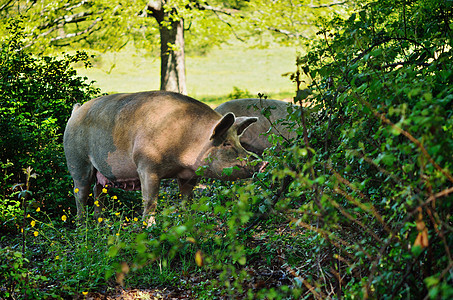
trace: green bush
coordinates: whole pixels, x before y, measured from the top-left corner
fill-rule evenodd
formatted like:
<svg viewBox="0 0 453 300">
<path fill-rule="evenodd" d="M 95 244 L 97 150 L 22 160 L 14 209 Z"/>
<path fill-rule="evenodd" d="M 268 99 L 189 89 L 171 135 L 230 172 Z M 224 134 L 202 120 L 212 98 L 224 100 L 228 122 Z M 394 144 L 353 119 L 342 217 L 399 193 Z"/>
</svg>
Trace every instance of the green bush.
<svg viewBox="0 0 453 300">
<path fill-rule="evenodd" d="M 93 220 L 93 206 L 88 209 L 89 216 L 82 225 L 75 228 L 69 225 L 75 223 L 75 216 L 67 212 L 62 212 L 58 217 L 50 216 L 43 211 L 39 210 L 25 217 L 23 231 L 25 243 L 24 252 L 20 252 L 9 247 L 0 248 L 0 277 L 2 281 L 0 287 L 0 297 L 7 299 L 47 299 L 51 298 L 64 299 L 86 295 L 90 292 L 105 291 L 110 284 L 105 278 L 107 274 L 112 274 L 115 265 L 122 262 L 111 259 L 108 252 L 110 246 L 108 237 L 112 236 L 111 240 L 134 245 L 134 239 L 144 226 L 142 221 L 120 204 L 116 196 L 110 197 L 107 193 L 101 196 L 109 199 L 105 214 Z M 0 244 L 20 245 L 18 237 L 10 236 L 2 236 Z M 133 256 L 130 252 L 126 256 Z"/>
<path fill-rule="evenodd" d="M 0 248 L 0 278 L 2 278 L 2 284 L 0 290 L 0 297 L 3 299 L 17 299 L 21 298 L 34 299 L 41 299 L 53 297 L 55 295 L 41 291 L 39 283 L 48 281 L 47 277 L 40 275 L 33 274 L 26 268 L 25 264 L 29 263 L 28 259 L 24 258 L 22 253 L 8 247 L 6 248 Z"/>
<path fill-rule="evenodd" d="M 74 103 L 86 101 L 99 92 L 89 84 L 85 82 L 85 78 L 77 77 L 76 72 L 71 68 L 72 64 L 79 62 L 88 63 L 88 56 L 80 51 L 73 55 L 65 55 L 61 58 L 47 57 L 36 57 L 26 51 L 22 42 L 23 34 L 19 21 L 12 21 L 9 30 L 10 34 L 1 40 L 0 61 L 0 160 L 2 167 L 2 172 L 0 176 L 1 190 L 0 196 L 2 200 L 0 203 L 2 230 L 14 228 L 15 222 L 11 220 L 8 214 L 9 208 L 15 205 L 16 200 L 12 195 L 12 187 L 19 183 L 24 182 L 25 177 L 22 170 L 30 166 L 38 175 L 31 188 L 36 208 L 38 204 L 42 209 L 49 209 L 49 213 L 72 206 L 71 181 L 65 166 L 65 161 L 62 146 L 62 136 L 66 122 L 70 115 Z"/>
<path fill-rule="evenodd" d="M 315 260 L 306 272 L 313 274 L 307 283 L 314 288 L 312 294 L 319 297 L 374 298 L 403 298 L 428 296 L 435 299 L 449 299 L 453 292 L 452 261 L 453 230 L 451 226 L 453 170 L 453 63 L 451 19 L 452 8 L 445 1 L 371 1 L 358 7 L 357 12 L 345 20 L 339 17 L 323 21 L 319 34 L 320 40 L 310 45 L 310 52 L 298 59 L 298 71 L 291 77 L 299 86 L 303 75 L 308 76 L 313 96 L 311 110 L 319 110 L 318 118 L 310 121 L 308 115 L 309 109 L 304 109 L 305 123 L 299 129 L 300 139 L 295 147 L 288 149 L 286 158 L 275 164 L 274 177 L 281 179 L 288 175 L 291 180 L 287 195 L 305 199 L 293 217 L 294 224 L 316 233 L 319 237 L 306 258 Z"/>
</svg>

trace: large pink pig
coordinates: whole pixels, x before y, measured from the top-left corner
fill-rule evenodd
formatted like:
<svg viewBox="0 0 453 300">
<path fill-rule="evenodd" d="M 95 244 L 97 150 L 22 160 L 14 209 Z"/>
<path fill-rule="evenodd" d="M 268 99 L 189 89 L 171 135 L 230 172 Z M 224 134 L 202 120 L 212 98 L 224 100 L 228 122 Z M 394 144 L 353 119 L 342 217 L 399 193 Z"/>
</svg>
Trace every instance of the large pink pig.
<svg viewBox="0 0 453 300">
<path fill-rule="evenodd" d="M 204 177 L 216 178 L 229 180 L 250 177 L 260 166 L 252 167 L 247 161 L 248 153 L 241 145 L 238 138 L 249 125 L 257 121 L 255 117 L 244 117 L 236 118 L 233 113 L 227 113 L 222 116 L 206 105 L 194 99 L 177 93 L 157 91 L 139 93 L 110 95 L 91 100 L 82 105 L 75 105 L 64 134 L 64 148 L 69 171 L 74 181 L 78 217 L 82 216 L 92 184 L 95 183 L 94 194 L 98 195 L 105 184 L 126 189 L 141 189 L 144 202 L 143 216 L 151 216 L 155 211 L 161 178 L 177 178 L 181 192 L 190 195 L 197 179 L 196 171 L 202 166 Z M 233 173 L 226 175 L 223 169 L 233 167 Z"/>
</svg>

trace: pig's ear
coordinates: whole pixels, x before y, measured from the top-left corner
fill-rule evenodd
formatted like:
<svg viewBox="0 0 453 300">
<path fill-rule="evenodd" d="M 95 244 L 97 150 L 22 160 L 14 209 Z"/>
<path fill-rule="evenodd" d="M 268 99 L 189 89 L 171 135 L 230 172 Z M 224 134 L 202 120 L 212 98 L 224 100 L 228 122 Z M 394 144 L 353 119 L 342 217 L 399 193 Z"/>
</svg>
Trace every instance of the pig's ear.
<svg viewBox="0 0 453 300">
<path fill-rule="evenodd" d="M 241 136 L 248 127 L 252 124 L 258 121 L 258 118 L 256 117 L 237 117 L 235 122 L 237 129 L 237 135 L 240 136 Z"/>
<path fill-rule="evenodd" d="M 211 136 L 210 140 L 221 137 L 232 127 L 235 122 L 235 117 L 233 113 L 226 113 L 222 118 L 215 127 Z"/>
</svg>

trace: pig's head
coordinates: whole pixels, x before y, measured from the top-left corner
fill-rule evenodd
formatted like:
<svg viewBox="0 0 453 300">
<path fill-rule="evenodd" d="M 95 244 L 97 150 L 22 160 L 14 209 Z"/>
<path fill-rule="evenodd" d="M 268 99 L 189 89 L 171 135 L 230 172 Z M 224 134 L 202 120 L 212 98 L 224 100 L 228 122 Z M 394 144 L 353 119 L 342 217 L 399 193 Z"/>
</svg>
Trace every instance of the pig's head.
<svg viewBox="0 0 453 300">
<path fill-rule="evenodd" d="M 261 166 L 250 162 L 253 158 L 253 154 L 245 150 L 240 143 L 239 138 L 246 129 L 252 124 L 258 120 L 256 117 L 240 117 L 236 118 L 233 113 L 226 113 L 213 129 L 208 145 L 202 153 L 201 164 L 201 172 L 203 177 L 216 178 L 227 180 L 252 177 L 253 173 L 259 170 Z"/>
</svg>

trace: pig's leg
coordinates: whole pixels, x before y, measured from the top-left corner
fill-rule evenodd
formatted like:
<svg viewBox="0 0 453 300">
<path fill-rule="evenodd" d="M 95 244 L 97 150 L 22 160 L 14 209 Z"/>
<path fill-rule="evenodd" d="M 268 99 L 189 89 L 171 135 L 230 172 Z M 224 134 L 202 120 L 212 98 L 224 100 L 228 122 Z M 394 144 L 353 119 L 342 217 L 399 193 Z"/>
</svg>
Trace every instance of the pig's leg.
<svg viewBox="0 0 453 300">
<path fill-rule="evenodd" d="M 93 194 L 95 202 L 94 205 L 94 212 L 95 216 L 99 216 L 102 212 L 104 207 L 104 205 L 103 201 L 100 196 L 102 192 L 103 186 L 100 184 L 96 182 L 96 183 L 93 189 Z"/>
<path fill-rule="evenodd" d="M 77 210 L 77 214 L 78 218 L 83 218 L 85 214 L 86 201 L 90 192 L 92 182 L 94 181 L 92 168 L 87 166 L 86 168 L 72 169 L 70 173 L 74 179 L 74 188 Z"/>
<path fill-rule="evenodd" d="M 74 181 L 74 187 L 75 195 L 77 210 L 77 217 L 80 219 L 84 217 L 85 213 L 86 201 L 90 192 L 90 185 L 88 184 L 84 184 L 83 181 L 75 180 Z"/>
<path fill-rule="evenodd" d="M 177 178 L 177 180 L 180 192 L 182 194 L 183 198 L 186 203 L 186 207 L 189 207 L 190 212 L 193 213 L 195 212 L 190 208 L 192 203 L 193 197 L 193 190 L 196 185 L 197 185 L 198 181 L 196 178 L 189 179 L 185 179 Z"/>
<path fill-rule="evenodd" d="M 157 201 L 160 184 L 160 179 L 158 175 L 154 173 L 139 172 L 139 177 L 140 177 L 143 202 L 144 209 L 143 214 L 143 219 L 150 225 L 155 223 L 154 215 L 157 204 Z"/>
<path fill-rule="evenodd" d="M 196 178 L 188 179 L 189 180 L 179 178 L 177 179 L 179 188 L 182 195 L 183 195 L 189 200 L 191 200 L 193 196 L 193 190 L 195 186 L 196 186 L 198 181 Z"/>
</svg>

